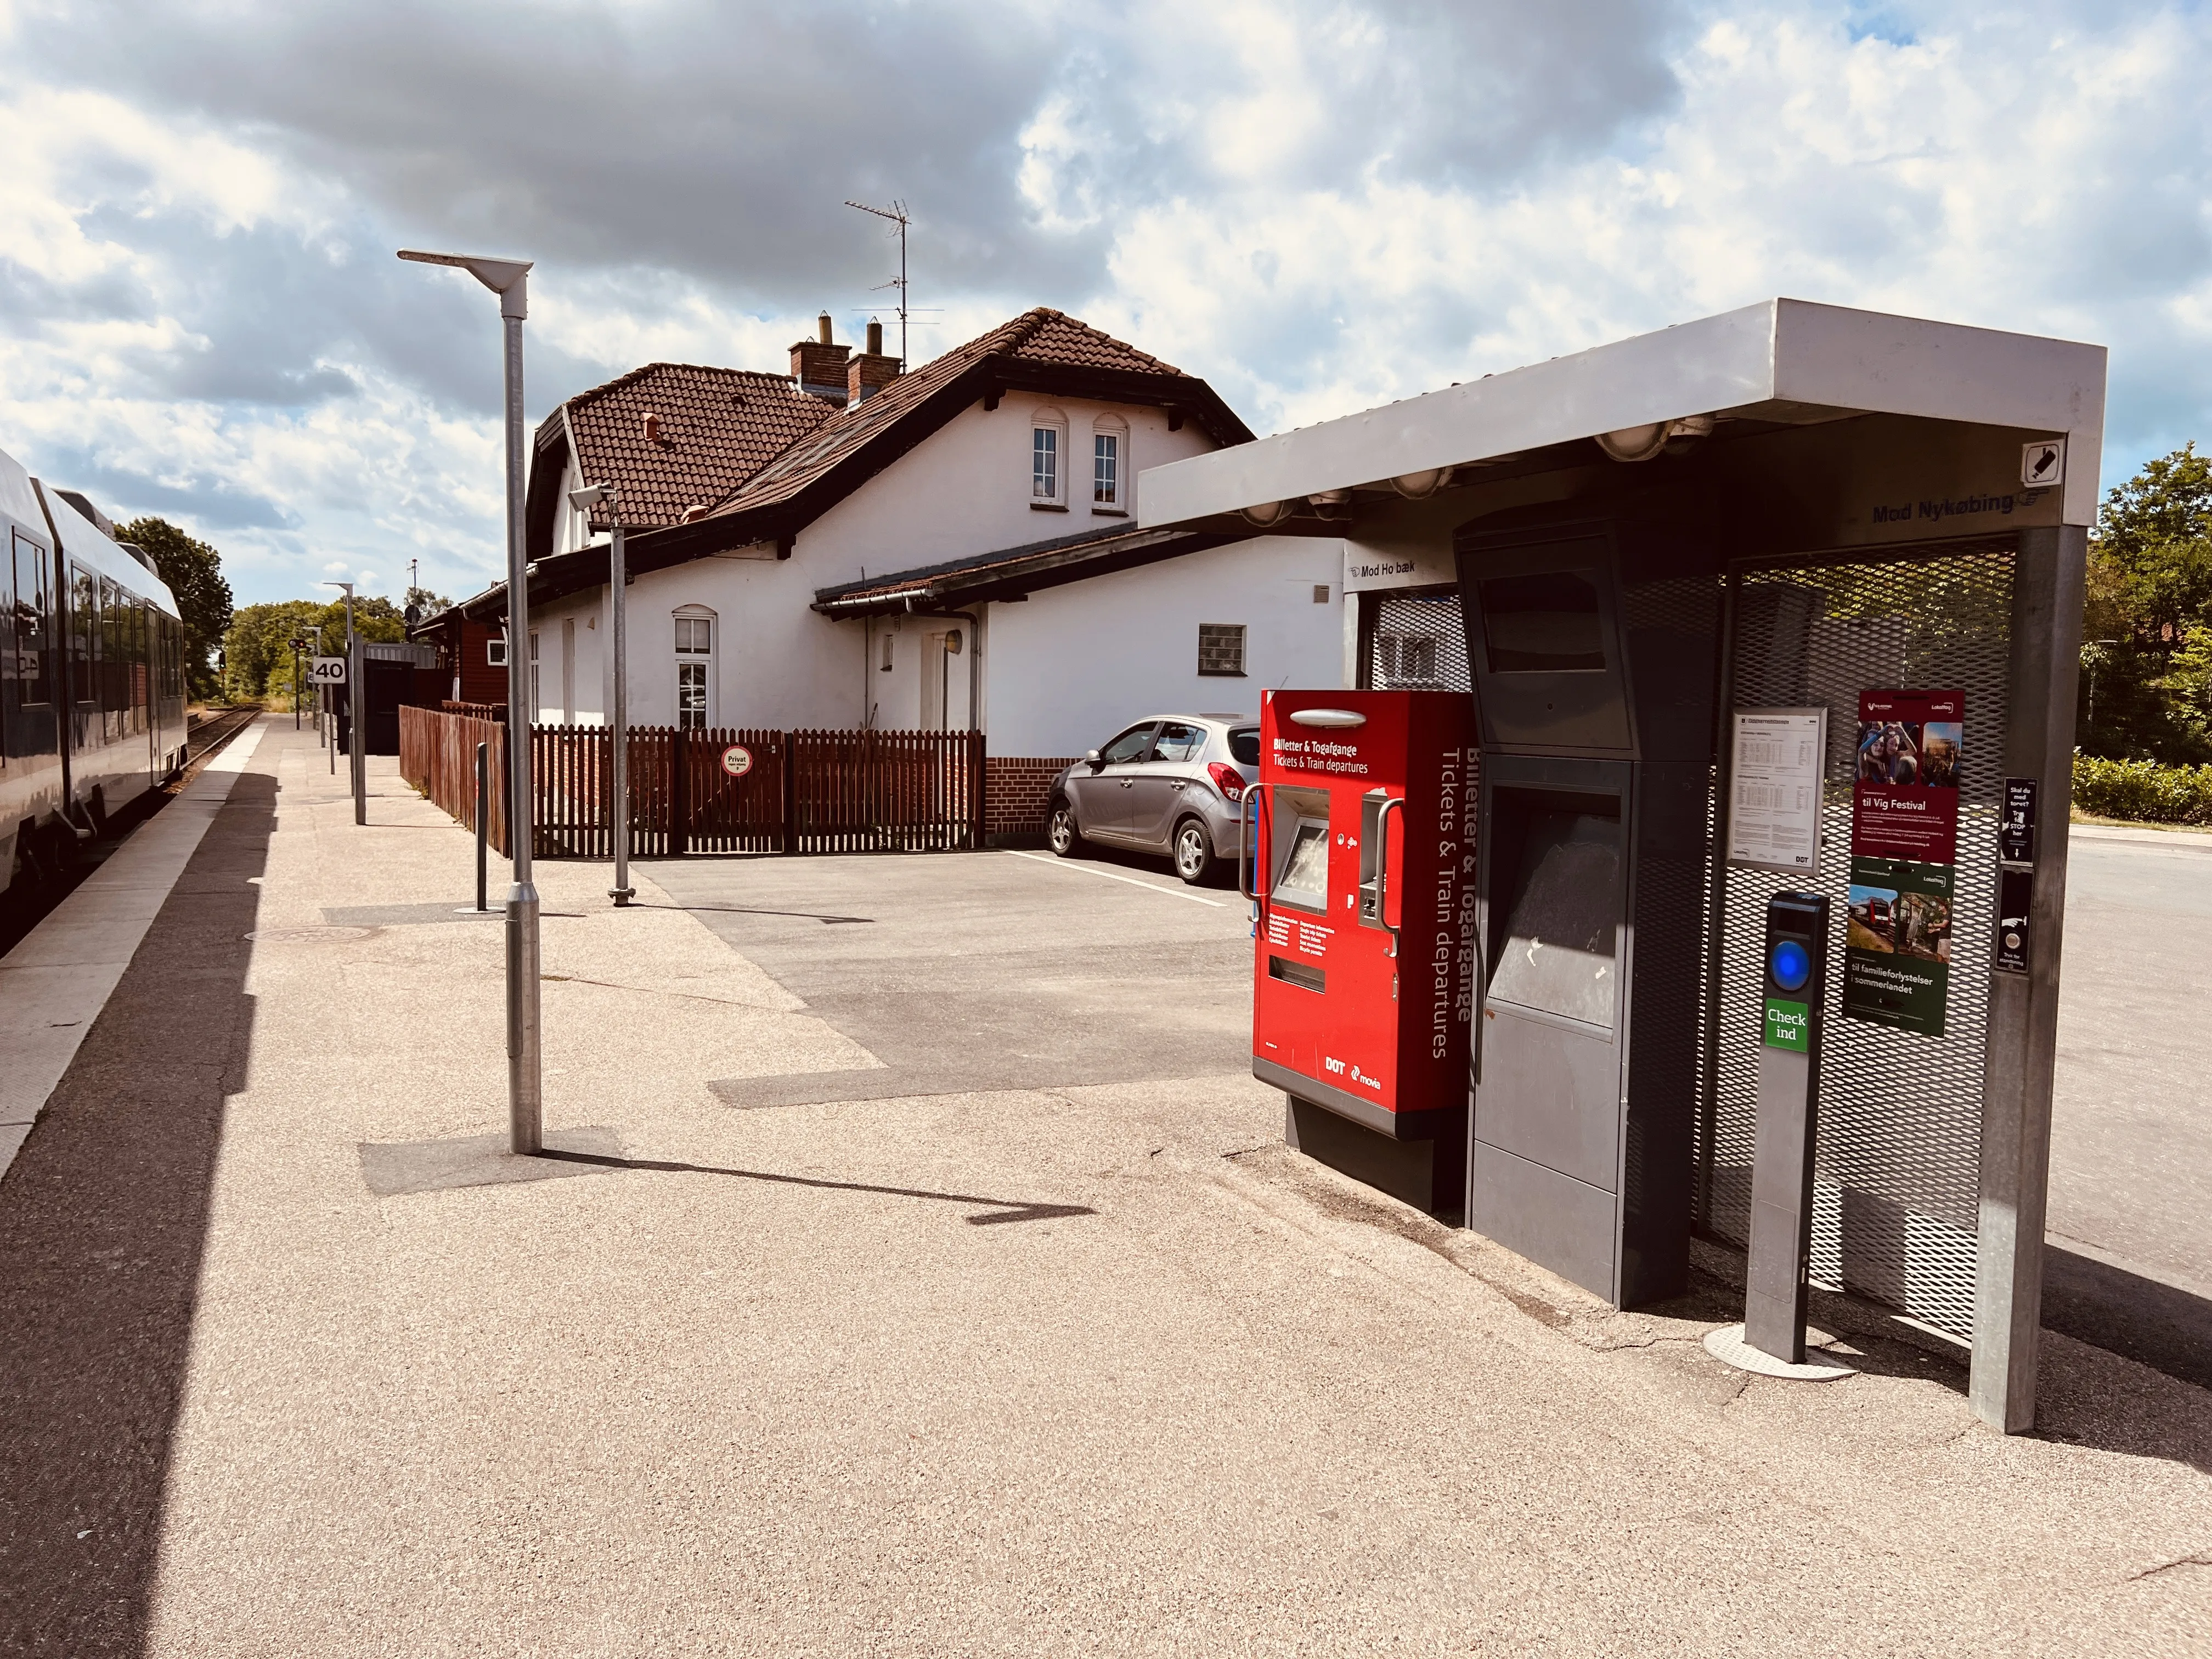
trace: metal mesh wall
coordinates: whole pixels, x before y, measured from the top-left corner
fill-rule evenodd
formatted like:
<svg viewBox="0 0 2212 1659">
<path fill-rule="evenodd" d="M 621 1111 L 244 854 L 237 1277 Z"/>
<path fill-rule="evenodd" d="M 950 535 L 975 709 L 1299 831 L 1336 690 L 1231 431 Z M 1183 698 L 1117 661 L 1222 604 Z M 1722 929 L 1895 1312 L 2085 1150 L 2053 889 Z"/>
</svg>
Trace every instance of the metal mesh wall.
<svg viewBox="0 0 2212 1659">
<path fill-rule="evenodd" d="M 1376 601 L 1367 655 L 1367 683 L 1370 689 L 1472 691 L 1460 599 L 1455 592 L 1439 595 L 1385 594 Z"/>
<path fill-rule="evenodd" d="M 1734 599 L 1730 706 L 1828 707 L 1829 718 L 1819 890 L 1829 895 L 1832 913 L 1816 1170 L 1813 1277 L 1881 1301 L 1963 1340 L 1972 1335 L 1978 1187 L 1978 1139 L 2007 693 L 2014 544 L 2009 538 L 1960 544 L 1913 562 L 1833 564 L 1746 573 Z M 1881 688 L 1964 689 L 1966 703 L 1946 1035 L 1937 1039 L 1840 1017 L 1858 692 Z M 1724 871 L 1710 1089 L 1699 1111 L 1697 1218 L 1710 1231 L 1741 1243 L 1747 1235 L 1761 1004 L 1759 972 L 1766 899 L 1802 878 L 1732 867 Z"/>
</svg>

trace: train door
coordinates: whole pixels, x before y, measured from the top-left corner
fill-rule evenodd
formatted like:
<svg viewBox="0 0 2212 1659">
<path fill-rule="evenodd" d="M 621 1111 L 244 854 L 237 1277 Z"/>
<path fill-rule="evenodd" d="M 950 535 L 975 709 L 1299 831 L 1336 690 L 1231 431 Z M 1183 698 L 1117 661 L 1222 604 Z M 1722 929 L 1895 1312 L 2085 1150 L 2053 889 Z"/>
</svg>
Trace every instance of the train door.
<svg viewBox="0 0 2212 1659">
<path fill-rule="evenodd" d="M 68 748 L 73 755 L 82 756 L 95 744 L 100 711 L 99 592 L 97 578 L 74 562 L 70 568 L 68 623 L 64 665 L 67 683 L 68 719 Z"/>
<path fill-rule="evenodd" d="M 101 665 L 99 679 L 101 729 L 104 741 L 110 746 L 117 744 L 127 733 L 128 643 L 126 618 L 120 590 L 111 579 L 99 578 L 99 626 Z"/>
</svg>

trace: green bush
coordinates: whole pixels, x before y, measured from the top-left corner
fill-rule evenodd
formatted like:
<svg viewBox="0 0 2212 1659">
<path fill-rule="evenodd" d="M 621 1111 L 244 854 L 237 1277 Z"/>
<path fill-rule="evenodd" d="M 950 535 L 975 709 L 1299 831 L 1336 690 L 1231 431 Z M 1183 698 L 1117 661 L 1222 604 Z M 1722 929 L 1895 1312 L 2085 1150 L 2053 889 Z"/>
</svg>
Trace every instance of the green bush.
<svg viewBox="0 0 2212 1659">
<path fill-rule="evenodd" d="M 2212 824 L 2212 764 L 2168 766 L 2145 760 L 2108 760 L 2076 752 L 2073 765 L 2073 806 L 2094 816 L 2166 823 Z"/>
</svg>

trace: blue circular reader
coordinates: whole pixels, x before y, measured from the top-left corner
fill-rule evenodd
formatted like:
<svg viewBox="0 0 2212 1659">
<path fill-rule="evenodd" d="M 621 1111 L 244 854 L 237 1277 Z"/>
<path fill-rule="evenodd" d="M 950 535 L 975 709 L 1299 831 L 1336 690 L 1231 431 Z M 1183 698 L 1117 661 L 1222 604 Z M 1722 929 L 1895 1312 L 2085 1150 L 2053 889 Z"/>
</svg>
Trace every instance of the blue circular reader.
<svg viewBox="0 0 2212 1659">
<path fill-rule="evenodd" d="M 1812 967 L 1810 957 L 1803 945 L 1794 940 L 1784 939 L 1775 945 L 1771 955 L 1771 971 L 1774 981 L 1784 990 L 1796 991 L 1802 988 L 1808 981 Z"/>
</svg>

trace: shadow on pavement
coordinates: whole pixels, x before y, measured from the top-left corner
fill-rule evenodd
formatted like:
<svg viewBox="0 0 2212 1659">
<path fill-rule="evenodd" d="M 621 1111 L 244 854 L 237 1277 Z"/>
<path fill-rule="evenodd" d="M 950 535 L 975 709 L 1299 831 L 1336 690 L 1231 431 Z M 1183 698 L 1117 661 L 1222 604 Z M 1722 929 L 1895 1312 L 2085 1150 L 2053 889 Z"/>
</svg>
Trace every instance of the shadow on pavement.
<svg viewBox="0 0 2212 1659">
<path fill-rule="evenodd" d="M 210 1200 L 228 1094 L 240 1087 L 253 1007 L 245 988 L 258 890 L 245 878 L 262 872 L 274 822 L 274 778 L 242 773 L 7 1175 L 0 1209 L 0 1650 L 72 1656 L 137 1655 L 143 1646 L 161 1534 L 166 1480 L 186 1369 Z"/>
<path fill-rule="evenodd" d="M 800 1176 L 787 1174 L 698 1165 L 679 1162 L 619 1158 L 549 1148 L 538 1155 L 544 1159 L 659 1172 L 707 1174 L 825 1190 L 872 1194 L 987 1206 L 992 1212 L 965 1217 L 970 1225 L 982 1225 L 1097 1214 L 1091 1206 L 1028 1201 Z"/>
<path fill-rule="evenodd" d="M 2212 1389 L 2212 1301 L 2048 1243 L 2045 1254 L 2043 1311 L 2045 1327 L 2147 1365 L 2179 1381 Z"/>
</svg>

